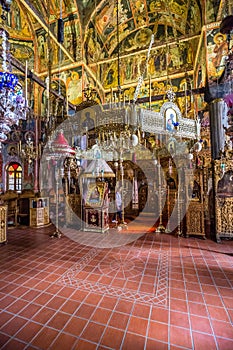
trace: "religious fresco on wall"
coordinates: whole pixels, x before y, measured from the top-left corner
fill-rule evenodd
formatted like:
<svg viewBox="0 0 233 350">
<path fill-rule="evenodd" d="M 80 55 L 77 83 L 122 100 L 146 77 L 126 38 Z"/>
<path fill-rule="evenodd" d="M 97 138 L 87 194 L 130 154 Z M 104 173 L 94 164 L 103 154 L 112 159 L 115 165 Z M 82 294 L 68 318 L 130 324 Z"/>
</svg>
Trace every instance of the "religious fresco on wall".
<svg viewBox="0 0 233 350">
<path fill-rule="evenodd" d="M 227 38 L 225 34 L 220 33 L 219 28 L 215 26 L 212 28 L 208 29 L 206 33 L 207 55 L 207 63 L 208 77 L 210 81 L 214 81 L 221 76 L 224 70 L 225 66 L 226 59 L 228 54 L 228 47 Z"/>
<path fill-rule="evenodd" d="M 119 0 L 119 51 L 123 54 L 134 52 L 149 46 L 152 33 L 155 35 L 155 44 L 160 44 L 165 40 L 176 39 L 187 33 L 192 34 L 200 32 L 201 28 L 201 20 L 200 11 L 195 0 L 191 0 L 192 4 L 187 8 L 186 1 L 174 1 L 169 5 L 159 1 L 149 1 L 145 2 L 139 1 Z M 97 12 L 92 18 L 86 31 L 85 43 L 84 46 L 86 50 L 86 60 L 89 65 L 88 56 L 93 57 L 93 51 L 98 51 L 98 57 L 104 58 L 113 57 L 117 57 L 118 46 L 116 22 L 116 7 L 114 1 L 110 0 L 104 0 Z"/>
<path fill-rule="evenodd" d="M 45 18 L 47 18 L 48 10 L 48 0 L 46 1 L 30 0 L 30 2 L 37 11 Z M 62 3 L 62 12 L 64 16 L 68 13 L 73 12 L 77 10 L 76 1 L 74 0 L 63 0 Z M 49 5 L 50 19 L 51 20 L 58 17 L 56 16 L 60 14 L 60 0 L 52 0 L 54 1 L 50 1 Z"/>
<path fill-rule="evenodd" d="M 206 67 L 207 63 L 206 58 L 206 50 L 204 42 L 203 42 L 197 54 L 196 65 L 194 68 L 194 88 L 202 88 L 205 86 L 206 82 L 206 74 L 207 70 Z M 199 94 L 194 96 L 196 108 L 197 110 L 201 110 L 205 108 L 206 103 L 204 102 L 204 98 L 202 94 Z"/>
<path fill-rule="evenodd" d="M 168 74 L 182 73 L 185 67 L 187 71 L 192 69 L 194 64 L 195 56 L 194 52 L 196 51 L 198 43 L 197 38 L 192 40 L 179 43 L 179 47 L 177 44 L 172 44 L 167 47 L 161 47 L 157 49 L 152 49 L 149 61 L 147 66 L 147 52 L 140 54 L 129 55 L 120 59 L 120 81 L 121 85 L 138 81 L 138 79 L 144 72 L 144 79 L 153 78 L 160 78 Z M 103 83 L 105 89 L 116 87 L 118 83 L 117 70 L 117 60 L 108 62 L 104 63 L 98 66 L 98 71 L 97 75 L 99 80 Z"/>
<path fill-rule="evenodd" d="M 81 60 L 81 38 L 79 28 L 80 28 L 79 23 L 80 25 L 78 18 L 71 20 L 70 22 L 68 18 L 64 20 L 64 46 L 69 53 L 73 56 L 75 61 Z M 48 62 L 48 35 L 44 29 L 39 29 L 36 33 L 37 37 L 37 41 L 38 49 L 37 51 L 39 63 L 39 68 L 40 72 L 47 70 Z M 59 49 L 58 45 L 50 38 L 50 49 L 52 53 L 51 55 L 52 59 L 52 63 L 54 67 L 60 65 L 71 63 L 69 59 L 63 51 Z M 57 22 L 53 22 L 51 25 L 51 29 L 55 34 L 57 31 Z"/>
<path fill-rule="evenodd" d="M 19 39 L 25 40 L 30 39 L 32 39 L 32 33 L 29 25 L 28 20 L 21 10 L 17 3 L 15 2 L 14 1 L 11 7 L 11 11 L 7 12 L 6 15 L 6 20 L 5 24 L 6 26 L 6 30 L 9 32 L 10 36 Z M 2 10 L 1 8 L 0 13 Z"/>
<path fill-rule="evenodd" d="M 63 93 L 64 96 L 68 95 L 68 98 L 69 102 L 75 105 L 79 104 L 82 100 L 83 80 L 84 78 L 85 80 L 85 73 L 83 77 L 82 70 L 82 66 L 78 67 L 78 68 L 61 72 L 60 74 L 53 74 L 52 79 L 54 81 L 61 81 L 65 88 L 65 90 Z"/>
<path fill-rule="evenodd" d="M 17 40 L 11 39 L 9 40 L 10 44 L 10 50 L 13 56 L 20 61 L 25 64 L 27 60 L 28 64 L 28 68 L 33 70 L 34 66 L 34 51 L 33 46 L 34 48 L 34 43 L 31 41 L 26 41 L 28 42 Z"/>
<path fill-rule="evenodd" d="M 36 32 L 37 38 L 37 52 L 39 64 L 38 70 L 41 72 L 47 70 L 48 66 L 48 50 L 47 35 L 46 31 L 43 29 L 41 29 Z"/>
<path fill-rule="evenodd" d="M 66 82 L 67 94 L 69 102 L 70 102 L 75 105 L 76 105 L 82 102 L 82 92 L 83 88 L 82 75 L 82 71 L 81 69 L 77 69 L 77 70 L 68 71 Z"/>
<path fill-rule="evenodd" d="M 77 61 L 81 59 L 81 40 L 80 27 L 80 23 L 79 19 L 75 16 L 74 16 L 71 21 L 69 17 L 64 19 L 64 41 L 63 45 L 67 50 L 73 57 L 75 61 Z M 64 56 L 62 60 L 63 61 L 68 59 Z"/>
<path fill-rule="evenodd" d="M 227 15 L 228 9 L 228 2 L 227 0 L 223 1 L 219 0 L 215 1 L 211 0 L 207 0 L 206 3 L 206 23 L 209 24 L 214 22 L 221 21 L 221 19 Z M 230 4 L 230 0 L 229 0 L 229 4 Z"/>
</svg>

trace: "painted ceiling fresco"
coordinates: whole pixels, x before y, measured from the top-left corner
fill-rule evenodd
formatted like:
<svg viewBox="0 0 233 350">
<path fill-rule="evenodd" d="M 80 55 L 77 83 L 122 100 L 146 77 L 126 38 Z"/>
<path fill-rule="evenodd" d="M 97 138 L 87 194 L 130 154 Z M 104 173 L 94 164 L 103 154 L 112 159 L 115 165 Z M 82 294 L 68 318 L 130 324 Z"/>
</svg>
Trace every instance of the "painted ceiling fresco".
<svg viewBox="0 0 233 350">
<path fill-rule="evenodd" d="M 50 62 L 54 71 L 53 78 L 62 81 L 66 87 L 70 101 L 76 104 L 81 98 L 82 93 L 77 94 L 77 89 L 81 90 L 86 83 L 98 82 L 100 90 L 105 91 L 115 88 L 119 82 L 117 61 L 120 56 L 120 84 L 126 85 L 131 96 L 134 90 L 131 85 L 135 86 L 140 75 L 145 72 L 144 79 L 152 78 L 154 91 L 163 83 L 157 83 L 171 74 L 182 85 L 184 73 L 192 74 L 200 47 L 201 32 L 204 25 L 218 20 L 221 16 L 225 1 L 206 0 L 82 0 L 13 0 L 11 11 L 7 15 L 6 25 L 10 35 L 11 50 L 15 57 L 23 62 L 28 61 L 30 69 L 45 78 L 48 73 L 48 63 Z M 64 27 L 64 42 L 59 44 L 57 38 L 59 17 L 63 17 Z M 147 53 L 153 33 L 154 42 L 150 59 L 147 63 Z M 48 36 L 48 27 L 51 32 Z"/>
</svg>

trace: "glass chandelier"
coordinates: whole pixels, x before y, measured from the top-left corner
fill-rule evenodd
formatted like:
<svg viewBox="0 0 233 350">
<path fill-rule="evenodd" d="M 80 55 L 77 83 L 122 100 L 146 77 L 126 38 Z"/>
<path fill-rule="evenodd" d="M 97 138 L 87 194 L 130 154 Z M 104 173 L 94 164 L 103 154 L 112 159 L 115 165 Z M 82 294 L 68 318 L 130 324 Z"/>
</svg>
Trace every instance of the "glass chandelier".
<svg viewBox="0 0 233 350">
<path fill-rule="evenodd" d="M 0 143 L 7 140 L 7 135 L 11 130 L 11 125 L 18 125 L 20 119 L 26 120 L 27 105 L 23 95 L 22 87 L 18 81 L 18 77 L 10 72 L 9 65 L 7 65 L 7 61 L 9 62 L 10 57 L 9 52 L 9 45 L 8 40 L 9 34 L 4 28 L 0 28 L 0 33 L 1 47 L 2 49 L 0 59 L 1 59 L 0 78 Z"/>
</svg>

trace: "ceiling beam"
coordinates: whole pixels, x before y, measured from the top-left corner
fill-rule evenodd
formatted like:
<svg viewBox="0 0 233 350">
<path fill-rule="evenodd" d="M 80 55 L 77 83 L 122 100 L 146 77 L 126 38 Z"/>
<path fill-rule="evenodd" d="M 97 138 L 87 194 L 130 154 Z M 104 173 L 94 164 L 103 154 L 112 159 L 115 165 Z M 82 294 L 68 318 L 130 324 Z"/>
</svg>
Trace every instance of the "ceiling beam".
<svg viewBox="0 0 233 350">
<path fill-rule="evenodd" d="M 29 70 L 26 77 L 30 79 L 45 89 L 47 88 L 46 83 L 31 71 Z M 10 62 L 12 66 L 13 66 L 17 69 L 24 74 L 25 74 L 25 67 L 19 60 L 12 56 L 10 58 Z M 52 89 L 50 89 L 50 93 L 63 102 L 66 103 L 66 97 L 65 97 L 57 92 L 56 90 Z M 76 110 L 76 106 L 69 102 L 68 104 L 69 106 L 72 110 Z"/>
<path fill-rule="evenodd" d="M 45 21 L 43 17 L 41 16 L 37 10 L 31 3 L 29 0 L 19 0 L 19 1 L 28 11 L 36 20 L 48 34 L 50 37 L 54 42 L 63 52 L 71 61 L 71 62 L 75 62 L 74 58 L 70 55 L 69 51 L 67 51 L 65 47 L 60 43 L 58 41 L 55 35 L 50 31 L 49 26 Z"/>
</svg>

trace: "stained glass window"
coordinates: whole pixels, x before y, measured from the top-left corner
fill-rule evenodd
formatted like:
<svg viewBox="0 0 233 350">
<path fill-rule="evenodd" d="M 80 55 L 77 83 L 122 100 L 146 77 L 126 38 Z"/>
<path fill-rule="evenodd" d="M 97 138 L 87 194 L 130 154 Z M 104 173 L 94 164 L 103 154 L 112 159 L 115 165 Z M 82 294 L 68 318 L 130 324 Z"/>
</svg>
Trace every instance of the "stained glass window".
<svg viewBox="0 0 233 350">
<path fill-rule="evenodd" d="M 10 163 L 6 170 L 7 172 L 7 190 L 13 190 L 19 192 L 23 191 L 22 190 L 22 168 L 20 164 L 16 163 Z"/>
</svg>

